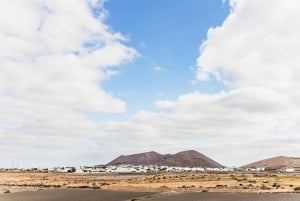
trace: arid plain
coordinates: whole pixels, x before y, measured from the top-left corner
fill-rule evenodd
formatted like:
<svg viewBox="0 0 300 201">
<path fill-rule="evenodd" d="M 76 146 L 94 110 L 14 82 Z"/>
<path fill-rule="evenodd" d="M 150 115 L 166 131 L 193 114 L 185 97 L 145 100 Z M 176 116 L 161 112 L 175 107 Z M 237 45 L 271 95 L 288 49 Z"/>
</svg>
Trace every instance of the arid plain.
<svg viewBox="0 0 300 201">
<path fill-rule="evenodd" d="M 88 174 L 66 173 L 38 173 L 16 172 L 0 172 L 0 194 L 27 191 L 34 191 L 46 189 L 84 189 L 121 191 L 148 192 L 214 192 L 237 193 L 295 193 L 300 192 L 300 175 L 294 174 L 272 173 L 185 173 L 172 173 L 150 174 Z"/>
<path fill-rule="evenodd" d="M 197 201 L 201 200 L 206 201 L 250 201 L 254 200 L 259 201 L 264 201 L 268 200 L 277 201 L 296 201 L 300 200 L 300 175 L 295 174 L 251 173 L 172 173 L 150 174 L 89 174 L 67 173 L 40 173 L 18 172 L 0 172 L 0 201 L 52 201 L 56 200 L 91 201 L 97 200 L 114 201 L 131 201 L 135 200 L 164 201 Z"/>
</svg>

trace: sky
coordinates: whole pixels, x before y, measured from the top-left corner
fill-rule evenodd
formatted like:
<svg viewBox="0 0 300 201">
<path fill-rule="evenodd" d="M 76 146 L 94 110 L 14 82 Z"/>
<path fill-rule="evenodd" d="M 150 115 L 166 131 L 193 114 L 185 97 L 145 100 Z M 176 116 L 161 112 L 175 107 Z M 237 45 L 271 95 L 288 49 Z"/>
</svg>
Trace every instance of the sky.
<svg viewBox="0 0 300 201">
<path fill-rule="evenodd" d="M 162 153 L 174 153 L 185 150 L 196 150 L 227 166 L 240 166 L 257 160 L 280 155 L 291 156 L 300 156 L 300 117 L 300 37 L 300 3 L 296 0 L 199 0 L 189 0 L 175 4 L 170 0 L 143 1 L 139 0 L 64 0 L 12 0 L 0 2 L 0 167 L 40 167 L 93 165 L 106 163 L 120 155 L 151 151 Z"/>
</svg>

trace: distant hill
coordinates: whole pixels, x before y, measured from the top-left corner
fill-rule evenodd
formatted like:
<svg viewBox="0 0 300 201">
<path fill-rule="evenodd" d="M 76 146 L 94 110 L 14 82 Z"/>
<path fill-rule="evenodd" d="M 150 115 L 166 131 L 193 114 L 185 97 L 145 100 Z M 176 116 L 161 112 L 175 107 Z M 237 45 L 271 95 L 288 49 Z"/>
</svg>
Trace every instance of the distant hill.
<svg viewBox="0 0 300 201">
<path fill-rule="evenodd" d="M 122 155 L 107 164 L 108 165 L 132 164 L 134 165 L 155 165 L 183 167 L 202 167 L 219 168 L 224 167 L 224 166 L 202 154 L 196 151 L 192 150 L 187 150 L 189 151 L 184 151 L 174 154 L 175 155 L 169 154 L 163 155 L 153 151 L 149 152 L 130 155 L 124 156 L 126 155 Z"/>
<path fill-rule="evenodd" d="M 296 167 L 300 167 L 300 158 L 283 156 L 277 156 L 279 157 L 275 157 L 262 160 L 248 164 L 249 165 L 241 166 L 244 168 L 258 168 L 262 167 L 267 168 L 287 168 Z"/>
</svg>

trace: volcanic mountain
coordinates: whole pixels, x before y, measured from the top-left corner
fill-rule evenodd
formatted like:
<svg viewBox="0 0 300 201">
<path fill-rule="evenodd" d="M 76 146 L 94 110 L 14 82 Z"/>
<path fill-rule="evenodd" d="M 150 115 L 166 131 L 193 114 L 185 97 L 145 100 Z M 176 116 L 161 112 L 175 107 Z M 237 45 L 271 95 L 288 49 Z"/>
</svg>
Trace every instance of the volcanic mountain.
<svg viewBox="0 0 300 201">
<path fill-rule="evenodd" d="M 153 151 L 149 152 L 130 155 L 122 155 L 107 164 L 108 165 L 118 165 L 122 164 L 143 165 L 157 165 L 166 166 L 189 167 L 202 167 L 219 168 L 224 167 L 224 166 L 202 154 L 196 151 L 192 150 L 187 150 L 189 151 L 184 151 L 177 153 L 173 155 L 171 154 L 165 154 L 165 155 L 154 152 Z"/>
<path fill-rule="evenodd" d="M 283 156 L 277 156 L 279 157 L 275 157 L 262 160 L 248 164 L 249 165 L 241 166 L 244 168 L 262 168 L 260 167 L 269 168 L 287 168 L 296 167 L 300 167 L 300 158 Z"/>
</svg>

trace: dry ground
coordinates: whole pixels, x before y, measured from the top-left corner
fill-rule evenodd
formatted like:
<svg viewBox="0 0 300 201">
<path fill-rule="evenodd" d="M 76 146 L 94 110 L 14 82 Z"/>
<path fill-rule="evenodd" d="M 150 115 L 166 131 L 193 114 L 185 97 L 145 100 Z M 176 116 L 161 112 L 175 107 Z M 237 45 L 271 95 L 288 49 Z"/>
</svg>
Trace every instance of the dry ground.
<svg viewBox="0 0 300 201">
<path fill-rule="evenodd" d="M 116 175 L 94 174 L 56 173 L 34 173 L 22 172 L 18 173 L 14 172 L 0 172 L 0 194 L 5 193 L 25 191 L 33 191 L 41 189 L 61 189 L 74 188 L 97 189 L 101 189 L 123 191 L 174 192 L 238 192 L 247 193 L 251 192 L 260 193 L 267 193 L 300 192 L 300 175 L 294 174 L 282 174 L 260 173 L 247 174 L 241 173 L 167 173 L 147 175 Z"/>
</svg>

